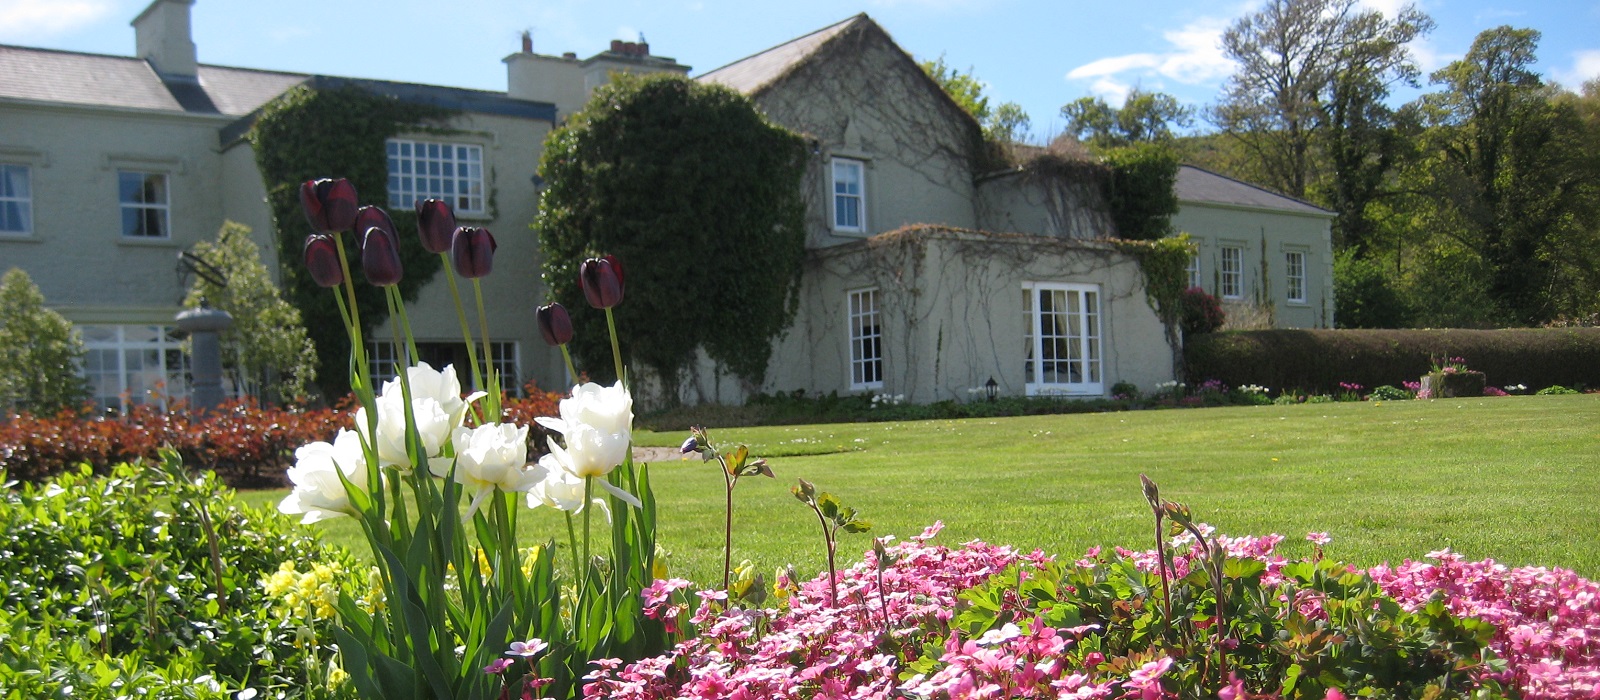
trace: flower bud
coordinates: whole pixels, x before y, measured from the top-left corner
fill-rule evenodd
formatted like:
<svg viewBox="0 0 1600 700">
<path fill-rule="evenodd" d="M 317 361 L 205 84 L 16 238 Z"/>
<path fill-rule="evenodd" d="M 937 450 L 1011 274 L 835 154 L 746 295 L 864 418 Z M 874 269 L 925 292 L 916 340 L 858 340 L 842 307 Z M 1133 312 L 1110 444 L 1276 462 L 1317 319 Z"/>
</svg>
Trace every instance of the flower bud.
<svg viewBox="0 0 1600 700">
<path fill-rule="evenodd" d="M 363 239 L 361 258 L 363 270 L 368 282 L 376 286 L 390 286 L 398 283 L 402 275 L 402 267 L 399 255 L 397 238 L 393 232 L 378 226 L 373 226 L 366 229 Z"/>
<path fill-rule="evenodd" d="M 362 207 L 355 212 L 353 226 L 358 238 L 365 246 L 365 234 L 369 229 L 374 227 L 382 229 L 394 240 L 398 240 L 395 227 L 391 218 L 383 208 L 371 205 Z"/>
<path fill-rule="evenodd" d="M 300 197 L 303 209 L 312 228 L 319 233 L 336 233 L 353 229 L 357 207 L 357 196 L 354 187 L 346 178 L 309 180 L 301 184 Z"/>
<path fill-rule="evenodd" d="M 437 199 L 420 199 L 415 202 L 419 238 L 423 246 L 428 252 L 437 254 L 444 253 L 450 250 L 454 233 L 457 227 L 455 216 L 451 207 L 446 201 Z"/>
<path fill-rule="evenodd" d="M 700 451 L 696 437 L 691 436 L 683 442 L 680 448 L 680 453 L 686 455 L 691 453 L 695 453 Z"/>
<path fill-rule="evenodd" d="M 326 288 L 338 286 L 344 281 L 343 271 L 334 239 L 328 234 L 314 234 L 307 237 L 304 247 L 304 262 L 313 280 L 318 286 Z"/>
<path fill-rule="evenodd" d="M 588 303 L 593 307 L 599 309 L 609 309 L 621 303 L 624 289 L 622 267 L 614 256 L 607 255 L 600 258 L 592 258 L 584 261 L 580 267 L 580 284 Z"/>
<path fill-rule="evenodd" d="M 462 227 L 455 230 L 452 243 L 451 252 L 452 261 L 457 274 L 464 278 L 473 279 L 484 277 L 491 273 L 493 256 L 497 246 L 494 237 L 488 229 L 479 227 Z"/>
<path fill-rule="evenodd" d="M 573 336 L 573 330 L 569 314 L 561 304 L 556 303 L 539 307 L 536 311 L 536 318 L 539 329 L 546 343 L 553 347 L 568 344 Z"/>
</svg>

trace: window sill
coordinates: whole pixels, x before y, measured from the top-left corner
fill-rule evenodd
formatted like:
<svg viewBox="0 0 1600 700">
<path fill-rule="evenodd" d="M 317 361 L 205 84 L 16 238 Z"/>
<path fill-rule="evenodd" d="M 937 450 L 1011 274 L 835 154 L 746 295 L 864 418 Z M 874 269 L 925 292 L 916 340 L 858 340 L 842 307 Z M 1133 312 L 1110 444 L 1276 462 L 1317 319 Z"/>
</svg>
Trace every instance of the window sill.
<svg viewBox="0 0 1600 700">
<path fill-rule="evenodd" d="M 118 245 L 122 246 L 137 247 L 168 248 L 180 248 L 179 244 L 174 241 L 169 237 L 156 238 L 156 237 L 139 238 L 125 237 L 118 238 Z"/>
<path fill-rule="evenodd" d="M 1299 308 L 1309 308 L 1310 306 L 1309 302 L 1304 300 L 1285 300 L 1285 306 Z"/>
<path fill-rule="evenodd" d="M 1072 385 L 1045 385 L 1031 384 L 1025 386 L 1025 396 L 1042 398 L 1059 397 L 1085 398 L 1090 397 L 1105 397 L 1104 388 L 1096 386 L 1086 387 L 1076 387 Z"/>
<path fill-rule="evenodd" d="M 43 242 L 44 239 L 33 233 L 22 234 L 12 233 L 0 233 L 0 242 L 38 243 Z"/>
</svg>

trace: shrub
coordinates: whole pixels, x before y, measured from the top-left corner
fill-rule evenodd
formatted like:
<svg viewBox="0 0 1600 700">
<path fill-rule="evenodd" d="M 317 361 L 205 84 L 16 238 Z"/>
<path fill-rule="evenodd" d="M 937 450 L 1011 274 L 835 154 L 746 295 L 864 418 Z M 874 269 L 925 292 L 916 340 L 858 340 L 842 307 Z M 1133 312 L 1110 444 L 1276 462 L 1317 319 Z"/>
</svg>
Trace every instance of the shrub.
<svg viewBox="0 0 1600 700">
<path fill-rule="evenodd" d="M 1564 328 L 1560 329 L 1456 330 L 1275 330 L 1215 333 L 1194 337 L 1184 344 L 1186 372 L 1192 378 L 1215 378 L 1232 385 L 1256 384 L 1306 392 L 1336 393 L 1341 381 L 1373 386 L 1412 381 L 1431 370 L 1432 359 L 1444 355 L 1465 357 L 1495 385 L 1520 384 L 1528 386 L 1600 386 L 1600 328 Z"/>
<path fill-rule="evenodd" d="M 89 397 L 87 383 L 77 370 L 85 351 L 70 322 L 54 311 L 44 307 L 44 298 L 29 276 L 19 268 L 11 268 L 0 280 L 0 420 L 10 410 L 24 410 L 47 413 L 77 408 Z"/>
<path fill-rule="evenodd" d="M 1346 251 L 1336 255 L 1334 264 L 1335 320 L 1339 328 L 1401 328 L 1409 325 L 1411 312 L 1383 269 L 1374 261 L 1355 258 L 1354 251 Z"/>
<path fill-rule="evenodd" d="M 1536 395 L 1542 396 L 1559 395 L 1568 395 L 1581 393 L 1577 391 L 1560 385 L 1552 385 L 1536 392 Z"/>
<path fill-rule="evenodd" d="M 1373 389 L 1369 397 L 1370 400 L 1379 401 L 1388 401 L 1407 400 L 1415 397 L 1409 391 L 1390 385 L 1382 385 Z"/>
<path fill-rule="evenodd" d="M 17 694 L 3 697 L 223 697 L 222 688 L 288 689 L 298 683 L 308 651 L 297 647 L 297 616 L 280 614 L 260 583 L 285 562 L 328 562 L 350 569 L 347 555 L 322 546 L 287 519 L 244 507 L 213 475 L 186 475 L 172 451 L 159 464 L 117 464 L 102 478 L 83 467 L 64 474 L 49 484 L 0 490 L 0 604 L 0 687 Z M 93 688 L 117 688 L 117 692 L 94 693 Z"/>
<path fill-rule="evenodd" d="M 1180 298 L 1181 317 L 1180 324 L 1185 337 L 1214 332 L 1224 324 L 1226 317 L 1218 299 L 1199 287 L 1191 287 L 1183 292 Z"/>
</svg>

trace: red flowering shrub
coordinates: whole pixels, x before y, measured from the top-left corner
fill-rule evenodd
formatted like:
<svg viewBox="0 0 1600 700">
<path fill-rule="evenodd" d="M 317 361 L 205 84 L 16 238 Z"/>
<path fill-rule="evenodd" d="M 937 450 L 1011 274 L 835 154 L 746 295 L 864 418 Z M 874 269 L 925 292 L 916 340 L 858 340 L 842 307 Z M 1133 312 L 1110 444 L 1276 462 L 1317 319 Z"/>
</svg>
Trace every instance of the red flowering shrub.
<svg viewBox="0 0 1600 700">
<path fill-rule="evenodd" d="M 1186 336 L 1213 332 L 1222 326 L 1225 320 L 1225 314 L 1218 299 L 1199 287 L 1192 287 L 1183 291 L 1180 297 L 1181 327 Z"/>
</svg>

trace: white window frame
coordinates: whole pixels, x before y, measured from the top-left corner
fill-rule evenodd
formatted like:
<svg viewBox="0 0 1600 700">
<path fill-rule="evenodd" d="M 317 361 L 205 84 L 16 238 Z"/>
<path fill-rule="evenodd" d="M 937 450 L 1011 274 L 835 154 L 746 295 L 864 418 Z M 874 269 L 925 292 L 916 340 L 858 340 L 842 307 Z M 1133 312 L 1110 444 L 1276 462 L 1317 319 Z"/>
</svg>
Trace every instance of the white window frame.
<svg viewBox="0 0 1600 700">
<path fill-rule="evenodd" d="M 0 162 L 0 237 L 9 236 L 31 236 L 34 230 L 31 201 L 31 166 L 22 163 Z M 15 206 L 21 228 L 7 228 L 10 218 L 4 215 L 8 206 Z M 13 173 L 20 171 L 20 192 L 10 186 L 15 183 Z"/>
<path fill-rule="evenodd" d="M 444 142 L 390 137 L 385 144 L 388 175 L 387 189 L 389 208 L 405 210 L 413 209 L 416 200 L 434 198 L 447 200 L 459 217 L 482 217 L 488 216 L 485 147 L 481 144 L 462 142 Z"/>
<path fill-rule="evenodd" d="M 397 378 L 399 369 L 409 364 L 408 353 L 404 353 L 394 342 L 372 340 L 365 343 L 369 371 L 373 384 L 373 391 L 380 391 L 384 383 Z"/>
<path fill-rule="evenodd" d="M 1101 309 L 1101 289 L 1099 285 L 1075 283 L 1030 283 L 1023 283 L 1023 309 L 1025 316 L 1024 378 L 1026 396 L 1066 395 L 1071 396 L 1104 395 L 1104 315 Z M 1043 300 L 1048 296 L 1053 310 L 1057 302 L 1067 302 L 1064 311 L 1052 313 L 1055 318 L 1046 323 Z M 1046 336 L 1056 340 L 1050 347 L 1052 356 L 1064 351 L 1064 357 L 1046 361 Z"/>
<path fill-rule="evenodd" d="M 1197 251 L 1195 254 L 1190 256 L 1188 264 L 1186 268 L 1188 284 L 1188 288 L 1202 287 L 1202 275 L 1200 256 Z"/>
<path fill-rule="evenodd" d="M 1306 256 L 1305 251 L 1286 251 L 1285 256 L 1286 265 L 1285 269 L 1286 291 L 1286 302 L 1302 304 L 1307 302 L 1305 266 Z"/>
<path fill-rule="evenodd" d="M 170 401 L 184 399 L 189 395 L 189 358 L 184 352 L 175 327 L 152 324 L 113 325 L 107 324 L 84 324 L 80 329 L 86 353 L 81 372 L 91 383 L 92 399 L 100 403 L 102 410 L 115 410 L 125 413 L 134 405 L 154 403 L 167 410 Z M 143 354 L 154 351 L 161 367 L 145 366 Z M 147 340 L 129 340 L 135 330 Z M 139 353 L 138 368 L 131 360 L 130 353 Z M 95 380 L 100 377 L 110 379 L 108 388 Z M 104 388 L 115 389 L 115 394 L 107 393 Z M 98 359 L 99 367 L 89 366 Z"/>
<path fill-rule="evenodd" d="M 830 166 L 830 211 L 833 230 L 843 232 L 862 233 L 867 231 L 866 161 L 851 158 L 833 157 Z M 841 222 L 841 201 L 854 201 L 857 218 L 856 225 L 852 226 Z M 849 191 L 850 182 L 845 178 L 841 178 L 841 170 L 854 173 L 855 192 Z"/>
<path fill-rule="evenodd" d="M 1234 300 L 1243 299 L 1243 247 L 1230 245 L 1220 246 L 1219 283 L 1218 295 L 1223 299 Z"/>
<path fill-rule="evenodd" d="M 846 309 L 848 352 L 850 359 L 850 389 L 855 390 L 878 389 L 883 387 L 883 348 L 882 317 L 879 288 L 871 287 L 847 292 Z"/>
<path fill-rule="evenodd" d="M 117 188 L 122 238 L 126 240 L 157 240 L 170 239 L 172 226 L 170 205 L 172 180 L 169 173 L 157 170 L 118 169 L 117 174 Z M 150 214 L 158 214 L 160 231 L 156 233 L 137 233 L 130 230 L 128 217 L 130 213 L 148 223 Z M 146 184 L 150 178 L 160 178 L 162 201 L 146 201 L 142 199 Z M 138 199 L 130 200 L 124 197 L 123 179 L 130 176 L 141 178 Z"/>
<path fill-rule="evenodd" d="M 490 341 L 490 348 L 491 356 L 490 363 L 498 375 L 503 395 L 515 397 L 520 397 L 522 393 L 522 387 L 520 381 L 520 363 L 519 344 L 514 341 Z"/>
</svg>

